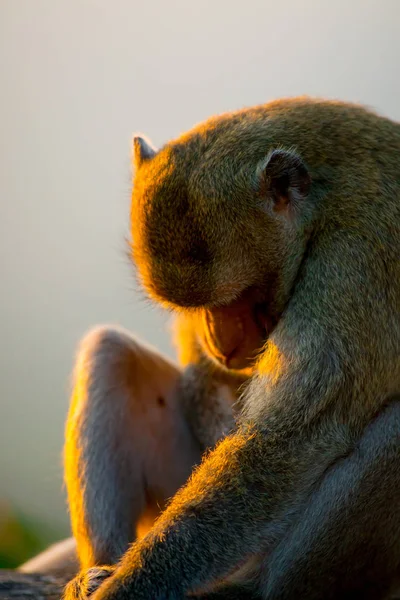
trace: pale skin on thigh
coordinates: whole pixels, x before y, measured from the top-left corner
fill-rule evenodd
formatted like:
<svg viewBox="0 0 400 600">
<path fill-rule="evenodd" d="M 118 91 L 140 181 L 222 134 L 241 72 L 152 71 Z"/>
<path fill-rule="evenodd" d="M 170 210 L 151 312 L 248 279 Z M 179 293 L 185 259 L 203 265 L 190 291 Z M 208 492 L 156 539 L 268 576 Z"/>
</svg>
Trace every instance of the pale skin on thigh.
<svg viewBox="0 0 400 600">
<path fill-rule="evenodd" d="M 146 534 L 169 498 L 183 485 L 201 456 L 200 448 L 181 412 L 175 390 L 181 371 L 173 361 L 122 329 L 102 327 L 89 332 L 80 345 L 74 375 L 74 385 L 71 412 L 73 424 L 66 432 L 73 444 L 68 444 L 65 451 L 70 477 L 74 473 L 76 457 L 75 441 L 76 430 L 88 436 L 91 444 L 97 444 L 96 455 L 97 465 L 92 462 L 86 473 L 93 483 L 93 493 L 89 499 L 96 519 L 92 528 L 100 527 L 100 521 L 109 523 L 106 534 L 112 536 L 111 526 L 118 520 L 117 533 L 121 533 L 121 514 L 118 508 L 124 513 L 123 534 L 127 543 Z M 20 567 L 23 572 L 67 572 L 73 575 L 80 569 L 76 541 L 70 538 L 52 546 Z M 113 474 L 106 471 L 120 468 L 118 463 L 122 453 L 127 474 L 121 473 L 121 485 L 116 489 L 112 489 Z M 83 517 L 79 509 L 81 491 L 73 487 L 70 497 L 73 512 Z M 85 547 L 89 542 L 88 538 L 76 536 L 85 556 Z M 108 456 L 110 442 L 120 451 L 120 455 Z M 96 497 L 103 506 L 101 512 L 97 514 Z M 117 557 L 111 556 L 103 562 L 114 562 Z M 89 561 L 94 552 L 86 550 Z"/>
<path fill-rule="evenodd" d="M 66 433 L 65 462 L 66 480 L 71 511 L 73 531 L 77 540 L 80 559 L 84 566 L 114 563 L 136 537 L 144 534 L 152 524 L 166 502 L 187 479 L 193 467 L 201 458 L 200 449 L 180 408 L 175 391 L 181 372 L 174 363 L 149 346 L 145 345 L 123 330 L 102 327 L 93 331 L 85 337 L 79 350 L 74 379 L 75 384 Z"/>
</svg>

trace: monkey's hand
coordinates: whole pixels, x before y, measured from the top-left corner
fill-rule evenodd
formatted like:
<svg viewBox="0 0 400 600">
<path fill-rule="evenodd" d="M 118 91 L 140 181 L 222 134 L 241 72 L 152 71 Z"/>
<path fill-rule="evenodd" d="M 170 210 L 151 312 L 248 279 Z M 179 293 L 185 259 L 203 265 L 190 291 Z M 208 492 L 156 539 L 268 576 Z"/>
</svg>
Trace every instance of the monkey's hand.
<svg viewBox="0 0 400 600">
<path fill-rule="evenodd" d="M 93 567 L 87 570 L 80 572 L 74 579 L 69 582 L 65 588 L 63 598 L 65 600 L 87 600 L 109 576 L 113 574 L 115 568 L 111 566 L 104 566 L 100 567 Z"/>
</svg>

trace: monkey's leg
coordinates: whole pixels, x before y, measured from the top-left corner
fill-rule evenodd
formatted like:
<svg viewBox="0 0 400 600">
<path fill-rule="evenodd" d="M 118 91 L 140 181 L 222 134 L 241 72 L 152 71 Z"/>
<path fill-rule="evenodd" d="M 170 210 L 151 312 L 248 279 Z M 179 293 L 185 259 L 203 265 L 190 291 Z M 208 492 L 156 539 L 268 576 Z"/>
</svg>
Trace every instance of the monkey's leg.
<svg viewBox="0 0 400 600">
<path fill-rule="evenodd" d="M 334 599 L 346 600 L 387 598 L 400 581 L 400 401 L 394 401 L 370 424 L 352 453 L 338 462 L 329 470 L 297 519 L 297 524 L 291 528 L 272 554 L 265 559 L 262 597 L 271 600 L 305 599 L 309 600 Z"/>
<path fill-rule="evenodd" d="M 178 405 L 175 391 L 180 374 L 179 369 L 171 362 L 152 349 L 143 345 L 124 331 L 110 328 L 99 328 L 88 334 L 81 344 L 76 364 L 72 400 L 66 428 L 65 473 L 73 532 L 76 539 L 81 566 L 85 568 L 100 564 L 115 564 L 136 537 L 150 527 L 165 503 L 187 479 L 195 463 L 199 462 L 201 457 L 199 446 L 193 437 Z"/>
</svg>

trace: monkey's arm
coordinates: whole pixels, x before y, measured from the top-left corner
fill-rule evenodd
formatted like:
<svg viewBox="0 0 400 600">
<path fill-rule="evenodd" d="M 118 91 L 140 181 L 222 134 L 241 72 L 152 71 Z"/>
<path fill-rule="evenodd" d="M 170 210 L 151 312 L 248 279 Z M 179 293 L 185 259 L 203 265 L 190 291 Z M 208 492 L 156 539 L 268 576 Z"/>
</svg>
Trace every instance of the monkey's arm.
<svg viewBox="0 0 400 600">
<path fill-rule="evenodd" d="M 334 376 L 323 358 L 316 362 L 316 356 L 303 356 L 302 366 L 309 365 L 303 374 L 299 368 L 290 369 L 274 384 L 268 376 L 260 376 L 248 390 L 249 410 L 249 421 L 257 424 L 244 426 L 221 442 L 213 452 L 207 457 L 188 483 L 175 497 L 147 537 L 132 546 L 124 556 L 114 575 L 95 594 L 95 600 L 133 598 L 183 598 L 186 591 L 198 589 L 215 579 L 225 575 L 248 556 L 258 551 L 265 542 L 266 528 L 269 520 L 282 518 L 293 494 L 306 496 L 312 485 L 334 459 L 349 450 L 350 436 L 345 427 L 330 426 L 329 430 L 322 424 L 321 415 L 330 409 L 334 397 L 330 379 Z M 304 399 L 309 399 L 310 408 L 304 407 Z M 266 401 L 266 387 L 270 395 Z M 262 418 L 258 411 L 266 412 Z M 324 383 L 320 380 L 325 372 Z M 287 399 L 282 407 L 282 398 Z"/>
</svg>

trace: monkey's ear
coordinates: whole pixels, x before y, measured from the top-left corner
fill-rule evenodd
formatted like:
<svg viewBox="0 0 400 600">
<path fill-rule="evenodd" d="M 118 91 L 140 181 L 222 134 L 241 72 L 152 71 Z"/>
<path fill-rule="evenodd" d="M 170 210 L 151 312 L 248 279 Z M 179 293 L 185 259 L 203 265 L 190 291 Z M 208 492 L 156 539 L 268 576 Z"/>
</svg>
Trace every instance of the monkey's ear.
<svg viewBox="0 0 400 600">
<path fill-rule="evenodd" d="M 141 135 L 135 135 L 133 139 L 133 156 L 135 165 L 138 169 L 144 162 L 146 162 L 150 160 L 157 154 L 157 150 L 153 146 L 150 141 Z"/>
<path fill-rule="evenodd" d="M 304 199 L 307 195 L 309 191 L 311 183 L 311 177 L 306 166 L 300 157 L 295 152 L 278 149 L 271 152 L 267 158 L 263 173 L 264 183 L 263 187 L 267 194 L 273 199 L 275 211 L 285 210 L 291 202 Z"/>
</svg>

